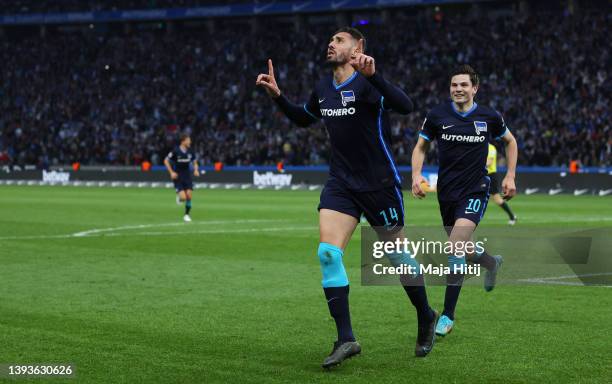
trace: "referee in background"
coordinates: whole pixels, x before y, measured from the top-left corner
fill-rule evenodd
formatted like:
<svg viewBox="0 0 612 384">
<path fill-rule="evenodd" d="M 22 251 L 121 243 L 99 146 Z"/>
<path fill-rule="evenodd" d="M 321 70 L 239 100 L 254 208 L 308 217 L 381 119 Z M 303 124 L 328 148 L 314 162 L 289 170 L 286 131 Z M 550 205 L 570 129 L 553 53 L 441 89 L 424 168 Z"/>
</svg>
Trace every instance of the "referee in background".
<svg viewBox="0 0 612 384">
<path fill-rule="evenodd" d="M 515 225 L 517 221 L 517 216 L 512 211 L 506 200 L 501 196 L 500 189 L 500 181 L 497 172 L 497 149 L 493 144 L 489 143 L 487 161 L 486 166 L 488 174 L 491 180 L 490 187 L 490 191 L 491 197 L 495 203 L 503 209 L 508 215 L 509 218 L 508 225 Z"/>
</svg>

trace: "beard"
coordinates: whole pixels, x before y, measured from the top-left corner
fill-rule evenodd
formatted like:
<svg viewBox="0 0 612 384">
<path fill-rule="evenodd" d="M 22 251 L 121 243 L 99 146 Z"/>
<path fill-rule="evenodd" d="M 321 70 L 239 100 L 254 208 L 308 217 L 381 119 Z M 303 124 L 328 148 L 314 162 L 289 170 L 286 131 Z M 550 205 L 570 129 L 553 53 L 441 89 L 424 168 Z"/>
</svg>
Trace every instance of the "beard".
<svg viewBox="0 0 612 384">
<path fill-rule="evenodd" d="M 326 59 L 326 63 L 325 61 L 326 66 L 334 68 L 345 64 L 350 61 L 348 60 L 350 59 L 348 54 L 336 53 L 330 58 Z"/>
</svg>

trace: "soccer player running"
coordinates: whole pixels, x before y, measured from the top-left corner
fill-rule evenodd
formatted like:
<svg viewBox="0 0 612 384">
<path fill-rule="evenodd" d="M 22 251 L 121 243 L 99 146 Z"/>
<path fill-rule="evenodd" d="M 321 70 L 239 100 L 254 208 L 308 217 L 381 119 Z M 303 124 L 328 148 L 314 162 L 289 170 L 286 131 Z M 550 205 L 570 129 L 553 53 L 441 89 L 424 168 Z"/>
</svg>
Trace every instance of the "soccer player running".
<svg viewBox="0 0 612 384">
<path fill-rule="evenodd" d="M 492 194 L 490 198 L 508 214 L 509 218 L 508 225 L 515 225 L 517 221 L 517 216 L 513 213 L 506 200 L 502 197 L 500 187 L 500 182 L 497 170 L 497 149 L 494 144 L 489 143 L 488 150 L 487 162 L 486 164 L 488 175 L 491 180 L 490 194 Z"/>
<path fill-rule="evenodd" d="M 474 99 L 479 87 L 479 76 L 470 65 L 461 65 L 450 74 L 450 95 L 452 100 L 433 108 L 427 115 L 412 154 L 412 191 L 414 196 L 418 198 L 426 197 L 421 184 L 426 183 L 421 173 L 426 153 L 432 140 L 438 140 L 439 173 L 437 183 L 439 206 L 443 224 L 449 236 L 449 241 L 457 246 L 471 240 L 473 232 L 484 214 L 488 200 L 490 182 L 485 165 L 487 156 L 489 139 L 503 140 L 506 146 L 507 160 L 507 172 L 502 183 L 502 189 L 506 199 L 510 199 L 516 194 L 515 173 L 518 153 L 516 141 L 500 114 L 491 108 L 477 104 Z M 458 273 L 447 276 L 447 284 L 444 303 L 444 310 L 436 327 L 436 334 L 442 336 L 452 331 L 454 323 L 454 314 L 464 276 Z M 485 253 L 469 255 L 469 260 L 481 264 L 485 269 L 485 290 L 489 291 L 493 289 L 497 273 L 502 261 L 501 256 L 491 256 Z M 454 266 L 466 263 L 465 257 L 460 257 L 453 252 L 448 258 L 449 267 L 454 271 Z"/>
<path fill-rule="evenodd" d="M 376 69 L 374 58 L 364 54 L 366 42 L 364 36 L 357 29 L 346 27 L 337 31 L 329 41 L 326 60 L 332 71 L 317 83 L 307 102 L 302 105 L 294 104 L 283 95 L 275 79 L 272 61 L 268 59 L 268 73 L 258 75 L 256 84 L 263 87 L 289 119 L 299 126 L 307 126 L 323 119 L 331 141 L 331 155 L 329 177 L 320 195 L 319 214 L 320 244 L 317 251 L 323 277 L 322 284 L 330 313 L 336 322 L 337 338 L 331 354 L 325 358 L 322 367 L 329 368 L 360 352 L 361 348 L 354 336 L 349 309 L 349 281 L 341 258 L 363 212 L 370 224 L 388 239 L 403 238 L 404 213 L 401 180 L 390 151 L 389 110 L 405 115 L 413 110 L 412 101 L 404 92 L 387 82 Z M 402 284 L 417 312 L 418 333 L 415 351 L 416 356 L 426 356 L 433 347 L 437 314 L 430 308 L 421 275 L 413 276 L 407 275 L 412 284 Z M 413 264 L 417 262 L 407 254 L 397 254 L 389 257 L 393 265 Z"/>
<path fill-rule="evenodd" d="M 200 174 L 197 158 L 191 148 L 191 139 L 189 135 L 181 135 L 179 145 L 167 155 L 164 160 L 164 164 L 170 175 L 175 187 L 177 195 L 177 203 L 185 202 L 185 213 L 183 218 L 185 222 L 191 222 L 190 212 L 192 207 L 192 199 L 193 181 L 192 181 L 190 165 L 193 164 L 193 175 L 197 177 L 201 175 Z"/>
</svg>

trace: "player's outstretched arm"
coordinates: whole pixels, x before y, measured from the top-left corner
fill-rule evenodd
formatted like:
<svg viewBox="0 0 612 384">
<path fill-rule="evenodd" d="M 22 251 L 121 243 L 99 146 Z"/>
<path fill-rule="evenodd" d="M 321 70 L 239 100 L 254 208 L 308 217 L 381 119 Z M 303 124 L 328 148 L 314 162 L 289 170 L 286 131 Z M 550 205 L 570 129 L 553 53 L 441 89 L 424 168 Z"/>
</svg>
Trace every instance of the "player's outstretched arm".
<svg viewBox="0 0 612 384">
<path fill-rule="evenodd" d="M 423 198 L 426 196 L 425 192 L 422 187 L 422 184 L 427 184 L 426 180 L 422 175 L 422 170 L 426 154 L 429 147 L 429 143 L 423 137 L 419 137 L 417 142 L 413 150 L 412 155 L 411 161 L 412 173 L 412 193 L 414 197 L 419 198 Z"/>
<path fill-rule="evenodd" d="M 515 177 L 518 154 L 518 146 L 515 138 L 510 131 L 507 131 L 502 138 L 505 143 L 506 152 L 507 168 L 506 176 L 504 178 L 502 182 L 502 191 L 505 199 L 508 200 L 516 195 Z"/>
<path fill-rule="evenodd" d="M 399 88 L 391 84 L 375 70 L 375 61 L 373 57 L 357 52 L 350 62 L 354 69 L 358 71 L 365 76 L 384 98 L 384 105 L 401 114 L 408 114 L 414 110 L 414 104 L 408 95 Z"/>
<path fill-rule="evenodd" d="M 265 89 L 268 94 L 276 103 L 286 116 L 293 122 L 299 126 L 305 127 L 312 124 L 318 120 L 311 112 L 307 111 L 305 106 L 293 103 L 282 94 L 275 80 L 273 64 L 271 59 L 268 59 L 268 74 L 259 74 L 257 78 L 256 85 Z"/>
</svg>

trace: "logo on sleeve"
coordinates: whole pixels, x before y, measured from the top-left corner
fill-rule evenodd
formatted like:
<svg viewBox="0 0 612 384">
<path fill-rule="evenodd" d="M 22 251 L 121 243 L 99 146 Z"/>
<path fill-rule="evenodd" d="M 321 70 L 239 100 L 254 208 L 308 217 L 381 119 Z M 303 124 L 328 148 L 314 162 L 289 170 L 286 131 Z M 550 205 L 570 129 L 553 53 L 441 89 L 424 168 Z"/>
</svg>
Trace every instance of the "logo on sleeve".
<svg viewBox="0 0 612 384">
<path fill-rule="evenodd" d="M 487 122 L 478 121 L 474 121 L 475 130 L 477 135 L 480 135 L 481 132 L 487 132 Z"/>
<path fill-rule="evenodd" d="M 347 91 L 341 91 L 341 96 L 342 100 L 341 101 L 343 106 L 346 107 L 348 102 L 355 102 L 355 95 L 353 90 L 349 90 Z"/>
</svg>

